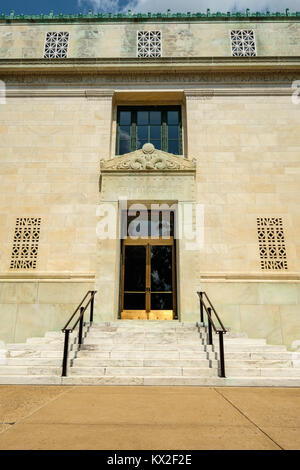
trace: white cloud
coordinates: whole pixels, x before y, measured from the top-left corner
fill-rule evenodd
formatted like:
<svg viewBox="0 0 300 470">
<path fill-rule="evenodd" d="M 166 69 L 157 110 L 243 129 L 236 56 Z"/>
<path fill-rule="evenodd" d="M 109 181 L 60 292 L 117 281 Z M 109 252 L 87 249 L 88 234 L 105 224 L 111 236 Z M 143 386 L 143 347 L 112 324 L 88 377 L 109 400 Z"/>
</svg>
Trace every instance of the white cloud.
<svg viewBox="0 0 300 470">
<path fill-rule="evenodd" d="M 95 12 L 109 12 L 114 13 L 119 12 L 126 13 L 129 8 L 135 13 L 156 12 L 166 12 L 168 8 L 173 12 L 205 12 L 209 7 L 212 13 L 219 11 L 225 12 L 234 10 L 243 11 L 248 7 L 252 12 L 269 10 L 273 12 L 278 11 L 284 11 L 288 8 L 292 11 L 300 11 L 300 0 L 211 0 L 125 0 L 78 0 L 78 6 L 81 8 L 89 7 Z"/>
<path fill-rule="evenodd" d="M 78 4 L 79 8 L 83 8 L 87 7 L 92 9 L 94 12 L 113 13 L 117 12 L 121 9 L 120 8 L 119 0 L 78 0 Z"/>
<path fill-rule="evenodd" d="M 131 0 L 126 6 L 125 10 L 130 9 L 134 12 L 164 12 L 169 8 L 173 12 L 185 12 L 189 11 L 194 12 L 206 12 L 207 8 L 210 8 L 211 12 L 215 12 L 220 11 L 225 12 L 235 10 L 242 11 L 249 7 L 251 11 L 263 11 L 267 9 L 273 12 L 278 11 L 285 11 L 286 8 L 290 8 L 291 11 L 300 11 L 300 0 L 285 0 L 287 1 L 278 0 L 197 0 Z"/>
</svg>

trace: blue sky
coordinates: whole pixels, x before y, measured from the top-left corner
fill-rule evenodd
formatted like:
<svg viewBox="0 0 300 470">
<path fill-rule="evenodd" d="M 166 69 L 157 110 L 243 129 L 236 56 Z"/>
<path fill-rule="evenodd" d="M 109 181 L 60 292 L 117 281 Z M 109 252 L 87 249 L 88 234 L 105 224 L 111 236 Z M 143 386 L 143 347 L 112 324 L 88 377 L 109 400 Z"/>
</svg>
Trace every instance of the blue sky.
<svg viewBox="0 0 300 470">
<path fill-rule="evenodd" d="M 46 14 L 53 10 L 55 14 L 62 13 L 69 14 L 84 13 L 91 9 L 95 12 L 125 12 L 130 8 L 134 12 L 165 12 L 169 8 L 174 12 L 181 11 L 179 12 L 189 11 L 193 12 L 198 11 L 204 12 L 208 7 L 213 11 L 222 11 L 243 10 L 248 7 L 254 11 L 263 11 L 268 8 L 271 11 L 283 11 L 288 7 L 293 11 L 300 11 L 300 0 L 200 0 L 62 0 L 25 0 L 0 0 L 0 12 L 8 14 L 12 9 L 17 14 L 38 14 L 42 13 Z"/>
</svg>

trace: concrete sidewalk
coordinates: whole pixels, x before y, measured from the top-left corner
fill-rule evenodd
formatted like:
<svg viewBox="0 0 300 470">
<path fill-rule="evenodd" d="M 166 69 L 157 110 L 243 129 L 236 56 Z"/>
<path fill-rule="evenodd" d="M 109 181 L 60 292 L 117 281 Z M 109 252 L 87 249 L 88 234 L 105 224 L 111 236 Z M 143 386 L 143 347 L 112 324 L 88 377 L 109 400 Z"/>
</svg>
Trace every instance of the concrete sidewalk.
<svg viewBox="0 0 300 470">
<path fill-rule="evenodd" d="M 76 386 L 72 387 L 60 386 L 11 386 L 1 385 L 0 390 L 0 450 L 31 449 L 126 449 L 130 450 L 197 449 L 300 449 L 300 388 L 212 388 L 190 387 L 128 387 Z"/>
</svg>

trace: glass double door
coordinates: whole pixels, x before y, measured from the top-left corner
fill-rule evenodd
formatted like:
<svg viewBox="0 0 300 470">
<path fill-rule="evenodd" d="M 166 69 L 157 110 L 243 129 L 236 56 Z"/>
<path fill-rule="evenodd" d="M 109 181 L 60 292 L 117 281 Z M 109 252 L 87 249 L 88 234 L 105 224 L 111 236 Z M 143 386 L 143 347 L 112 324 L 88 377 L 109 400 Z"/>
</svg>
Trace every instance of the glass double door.
<svg viewBox="0 0 300 470">
<path fill-rule="evenodd" d="M 175 273 L 175 249 L 173 240 L 152 240 L 142 241 L 137 242 L 127 241 L 123 241 L 122 260 L 122 279 L 121 302 L 121 319 L 173 320 L 176 310 Z"/>
</svg>

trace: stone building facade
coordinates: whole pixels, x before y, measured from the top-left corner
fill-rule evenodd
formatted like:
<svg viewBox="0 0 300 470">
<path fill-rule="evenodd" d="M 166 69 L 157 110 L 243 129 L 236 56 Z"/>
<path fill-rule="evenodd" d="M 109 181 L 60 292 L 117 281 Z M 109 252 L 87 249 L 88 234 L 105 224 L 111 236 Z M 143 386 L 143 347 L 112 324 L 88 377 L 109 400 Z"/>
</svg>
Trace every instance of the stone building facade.
<svg viewBox="0 0 300 470">
<path fill-rule="evenodd" d="M 124 287 L 124 248 L 120 239 L 118 219 L 124 201 L 137 204 L 175 204 L 180 215 L 190 208 L 194 215 L 190 226 L 195 230 L 197 207 L 201 213 L 203 241 L 194 247 L 185 233 L 173 245 L 173 301 L 174 318 L 184 321 L 197 321 L 199 317 L 198 290 L 206 290 L 227 328 L 294 349 L 300 339 L 300 100 L 300 12 L 282 14 L 218 14 L 114 15 L 15 17 L 0 16 L 0 164 L 1 185 L 0 198 L 1 241 L 0 264 L 0 341 L 20 342 L 31 336 L 41 336 L 48 330 L 59 330 L 88 289 L 97 289 L 95 319 L 106 322 L 122 318 L 122 282 Z M 115 237 L 101 238 L 98 231 L 106 204 L 114 210 Z"/>
</svg>

